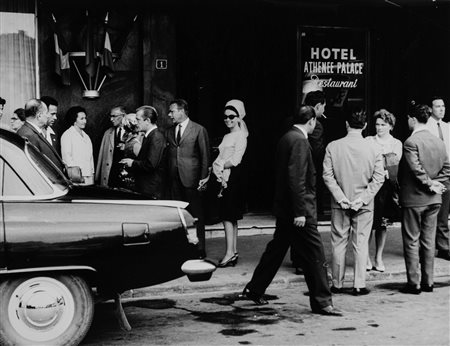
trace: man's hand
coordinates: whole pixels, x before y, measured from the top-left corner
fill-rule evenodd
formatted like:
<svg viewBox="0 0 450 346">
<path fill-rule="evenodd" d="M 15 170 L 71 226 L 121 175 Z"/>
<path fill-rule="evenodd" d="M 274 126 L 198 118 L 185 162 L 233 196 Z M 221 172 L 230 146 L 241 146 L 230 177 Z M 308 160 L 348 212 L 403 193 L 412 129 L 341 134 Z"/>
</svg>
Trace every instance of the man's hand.
<svg viewBox="0 0 450 346">
<path fill-rule="evenodd" d="M 344 198 L 339 201 L 338 202 L 338 203 L 342 210 L 343 209 L 349 209 L 351 206 L 351 202 L 346 198 Z"/>
<path fill-rule="evenodd" d="M 432 181 L 432 185 L 429 187 L 430 191 L 437 194 L 441 194 L 446 191 L 446 189 L 445 185 L 437 181 Z"/>
<path fill-rule="evenodd" d="M 296 227 L 304 227 L 306 223 L 306 217 L 304 216 L 300 216 L 293 219 L 295 220 L 293 222 Z"/>
<path fill-rule="evenodd" d="M 124 158 L 126 159 L 123 159 L 118 163 L 126 165 L 127 167 L 131 167 L 134 160 L 129 158 Z"/>
<path fill-rule="evenodd" d="M 358 198 L 352 202 L 351 203 L 351 209 L 355 211 L 358 211 L 363 205 L 363 200 L 362 202 L 361 198 Z"/>
</svg>

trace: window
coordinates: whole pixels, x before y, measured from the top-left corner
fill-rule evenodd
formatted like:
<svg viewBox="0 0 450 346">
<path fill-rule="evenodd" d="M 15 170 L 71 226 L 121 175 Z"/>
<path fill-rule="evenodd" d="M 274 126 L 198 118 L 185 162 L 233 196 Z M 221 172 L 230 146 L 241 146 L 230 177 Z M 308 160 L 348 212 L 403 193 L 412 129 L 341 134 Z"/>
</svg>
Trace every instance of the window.
<svg viewBox="0 0 450 346">
<path fill-rule="evenodd" d="M 11 168 L 10 166 L 0 159 L 3 167 L 3 196 L 31 196 L 32 194 L 31 192 L 21 179 L 17 175 Z"/>
<path fill-rule="evenodd" d="M 0 126 L 8 128 L 9 126 L 11 113 L 17 108 L 24 106 L 25 102 L 31 98 L 35 98 L 37 93 L 36 86 L 36 47 L 35 4 L 34 0 L 2 0 L 0 3 L 0 97 L 6 100 L 4 112 Z"/>
</svg>

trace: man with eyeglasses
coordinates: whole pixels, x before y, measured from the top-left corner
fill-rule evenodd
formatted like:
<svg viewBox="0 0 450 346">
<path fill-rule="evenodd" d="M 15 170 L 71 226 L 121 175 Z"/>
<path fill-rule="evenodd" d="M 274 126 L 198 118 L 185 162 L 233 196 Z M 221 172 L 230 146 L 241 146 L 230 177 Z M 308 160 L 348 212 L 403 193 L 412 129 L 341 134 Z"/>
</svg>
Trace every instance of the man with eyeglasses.
<svg viewBox="0 0 450 346">
<path fill-rule="evenodd" d="M 112 108 L 110 112 L 110 119 L 112 126 L 106 130 L 103 136 L 99 152 L 95 176 L 95 182 L 101 186 L 116 187 L 123 187 L 123 183 L 120 177 L 120 173 L 123 167 L 119 162 L 123 159 L 123 144 L 125 133 L 122 120 L 126 113 L 125 107 L 121 105 Z"/>
<path fill-rule="evenodd" d="M 204 188 L 208 176 L 210 164 L 209 138 L 206 129 L 199 124 L 189 119 L 188 112 L 188 103 L 182 99 L 178 99 L 171 102 L 168 116 L 172 119 L 174 126 L 169 129 L 167 134 L 169 166 L 170 192 L 172 199 L 189 202 L 188 210 L 194 217 L 198 218 L 197 227 L 197 236 L 199 239 L 198 249 L 200 258 L 206 257 L 205 242 L 205 229 L 204 212 L 202 207 L 201 192 Z"/>
</svg>

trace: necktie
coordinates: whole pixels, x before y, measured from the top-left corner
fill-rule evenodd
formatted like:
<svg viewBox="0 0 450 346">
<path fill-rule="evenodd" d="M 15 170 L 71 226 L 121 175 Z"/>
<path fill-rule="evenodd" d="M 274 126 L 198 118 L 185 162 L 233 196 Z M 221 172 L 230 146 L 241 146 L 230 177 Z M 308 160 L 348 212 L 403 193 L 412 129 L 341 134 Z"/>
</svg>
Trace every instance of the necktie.
<svg viewBox="0 0 450 346">
<path fill-rule="evenodd" d="M 439 138 L 444 141 L 444 139 L 441 127 L 440 122 L 437 122 L 438 130 Z"/>
<path fill-rule="evenodd" d="M 178 126 L 178 130 L 176 138 L 177 144 L 179 144 L 181 140 L 181 127 L 182 127 L 180 123 Z"/>
</svg>

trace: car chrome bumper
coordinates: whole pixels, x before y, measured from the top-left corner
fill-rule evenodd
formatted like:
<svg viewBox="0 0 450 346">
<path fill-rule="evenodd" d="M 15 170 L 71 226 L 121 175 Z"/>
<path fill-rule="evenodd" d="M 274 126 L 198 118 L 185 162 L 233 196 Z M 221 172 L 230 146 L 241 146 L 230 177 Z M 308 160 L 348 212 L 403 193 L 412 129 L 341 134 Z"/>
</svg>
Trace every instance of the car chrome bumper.
<svg viewBox="0 0 450 346">
<path fill-rule="evenodd" d="M 183 263 L 181 270 L 187 275 L 189 280 L 193 282 L 200 281 L 206 281 L 210 279 L 213 273 L 217 268 L 215 264 L 211 261 L 206 260 L 202 259 L 198 259 L 194 260 L 189 260 Z"/>
</svg>

